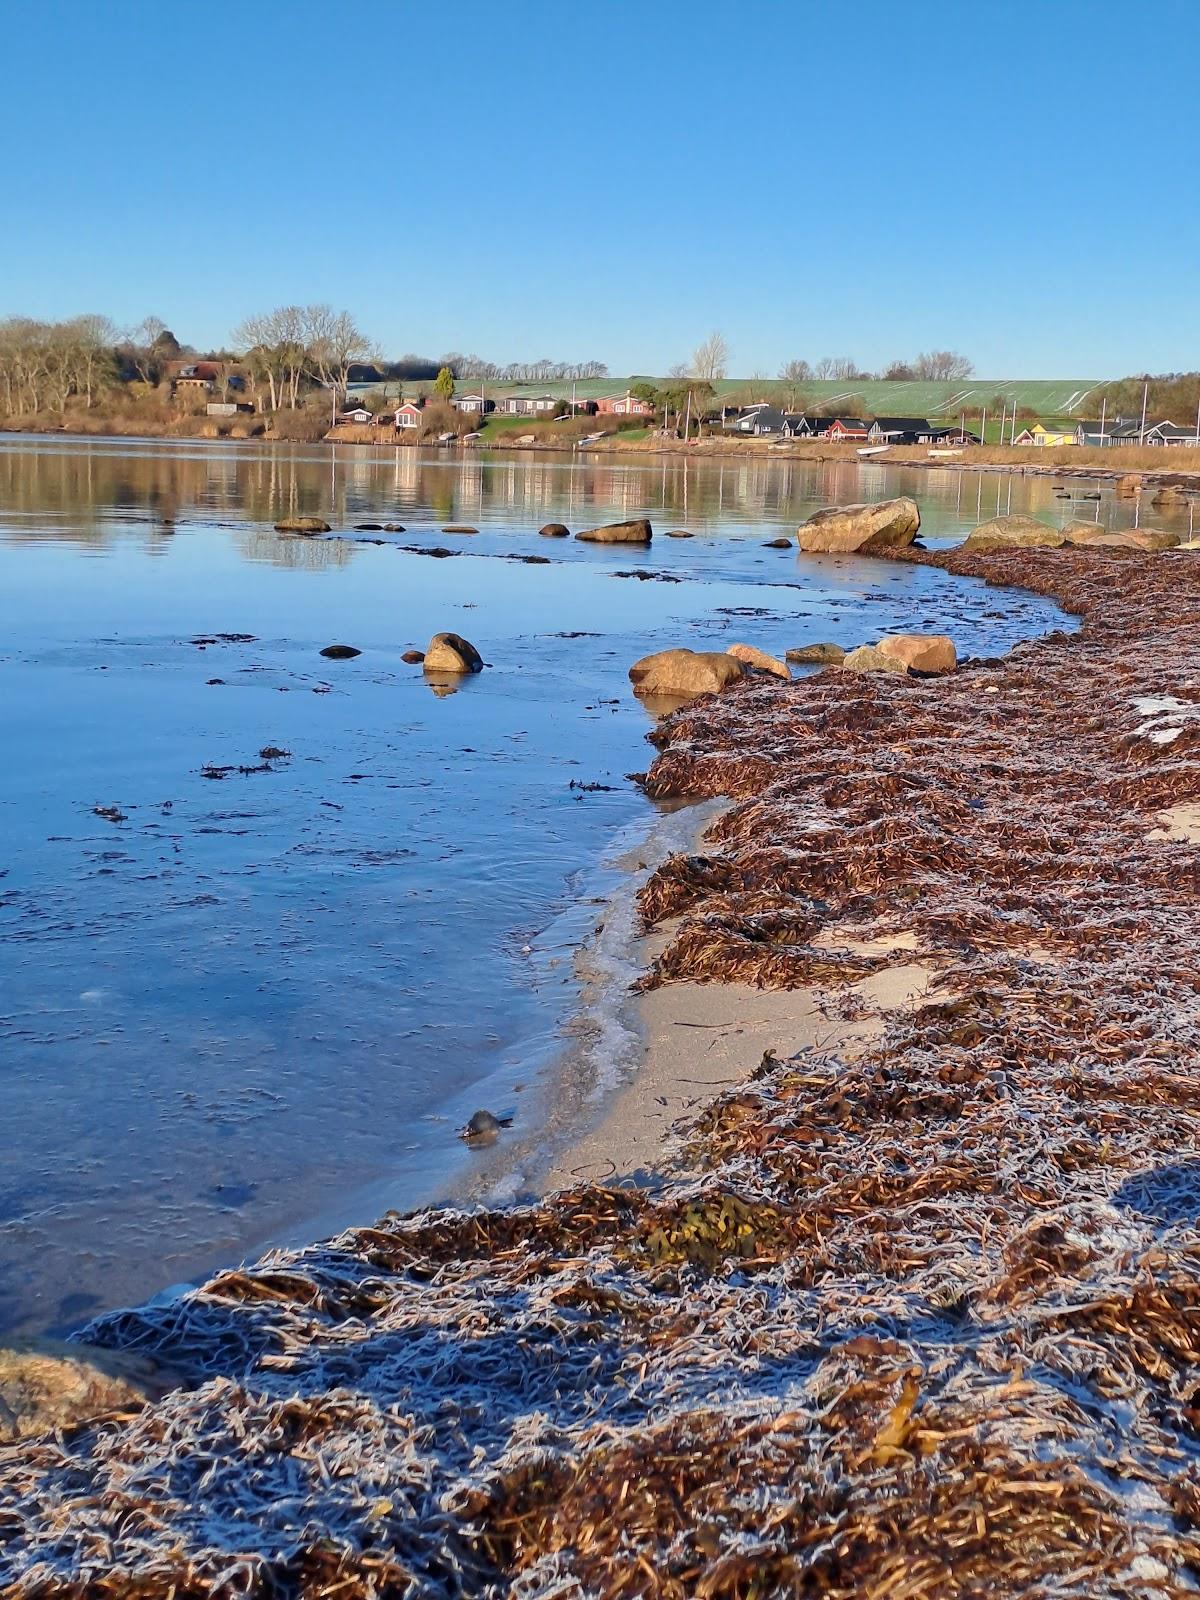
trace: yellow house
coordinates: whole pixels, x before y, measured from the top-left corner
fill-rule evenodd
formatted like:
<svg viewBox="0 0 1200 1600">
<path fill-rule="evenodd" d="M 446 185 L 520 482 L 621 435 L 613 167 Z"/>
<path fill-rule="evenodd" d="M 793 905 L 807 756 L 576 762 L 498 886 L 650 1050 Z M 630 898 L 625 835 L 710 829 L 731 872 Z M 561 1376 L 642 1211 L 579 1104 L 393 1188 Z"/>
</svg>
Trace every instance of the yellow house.
<svg viewBox="0 0 1200 1600">
<path fill-rule="evenodd" d="M 1055 447 L 1075 445 L 1077 441 L 1074 425 L 1061 425 L 1038 422 L 1031 428 L 1024 429 L 1014 442 L 1019 445 L 1030 445 L 1044 447 Z"/>
</svg>

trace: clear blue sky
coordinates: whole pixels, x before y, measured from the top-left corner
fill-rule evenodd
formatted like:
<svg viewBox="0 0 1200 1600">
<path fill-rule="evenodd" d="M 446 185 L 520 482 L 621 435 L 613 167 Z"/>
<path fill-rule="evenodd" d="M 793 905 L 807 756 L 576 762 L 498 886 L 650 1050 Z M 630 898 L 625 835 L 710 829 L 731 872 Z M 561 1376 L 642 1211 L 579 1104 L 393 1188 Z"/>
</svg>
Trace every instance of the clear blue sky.
<svg viewBox="0 0 1200 1600">
<path fill-rule="evenodd" d="M 352 311 L 386 354 L 475 350 L 492 358 L 605 359 L 614 373 L 665 371 L 714 327 L 726 333 L 735 373 L 772 372 L 789 356 L 851 355 L 869 368 L 934 345 L 964 350 L 982 376 L 1097 376 L 1200 366 L 1200 107 L 1195 86 L 1200 7 L 1196 0 L 845 4 L 838 0 L 514 0 L 384 0 L 0 0 L 5 46 L 0 310 L 50 317 L 98 309 L 126 326 L 153 312 L 197 347 L 221 343 L 245 313 L 291 301 L 327 301 Z"/>
</svg>

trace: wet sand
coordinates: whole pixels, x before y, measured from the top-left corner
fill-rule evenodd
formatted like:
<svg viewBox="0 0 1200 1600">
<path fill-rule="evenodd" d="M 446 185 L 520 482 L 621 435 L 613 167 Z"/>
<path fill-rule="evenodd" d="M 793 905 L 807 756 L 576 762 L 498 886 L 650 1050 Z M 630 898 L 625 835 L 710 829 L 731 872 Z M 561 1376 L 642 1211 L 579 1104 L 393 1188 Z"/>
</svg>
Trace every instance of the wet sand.
<svg viewBox="0 0 1200 1600">
<path fill-rule="evenodd" d="M 567 1145 L 548 1170 L 542 1188 L 547 1193 L 581 1182 L 650 1182 L 673 1165 L 673 1125 L 694 1115 L 714 1095 L 746 1081 L 764 1055 L 793 1056 L 810 1049 L 833 1051 L 849 1061 L 881 1035 L 886 1014 L 920 1003 L 938 969 L 927 963 L 902 958 L 915 942 L 905 935 L 871 941 L 842 936 L 834 929 L 823 931 L 813 945 L 897 960 L 837 995 L 815 986 L 789 990 L 767 990 L 740 983 L 673 983 L 636 997 L 630 1009 L 645 1041 L 635 1076 L 606 1104 L 600 1120 Z M 676 928 L 667 925 L 636 941 L 635 953 L 647 967 L 668 943 Z"/>
</svg>

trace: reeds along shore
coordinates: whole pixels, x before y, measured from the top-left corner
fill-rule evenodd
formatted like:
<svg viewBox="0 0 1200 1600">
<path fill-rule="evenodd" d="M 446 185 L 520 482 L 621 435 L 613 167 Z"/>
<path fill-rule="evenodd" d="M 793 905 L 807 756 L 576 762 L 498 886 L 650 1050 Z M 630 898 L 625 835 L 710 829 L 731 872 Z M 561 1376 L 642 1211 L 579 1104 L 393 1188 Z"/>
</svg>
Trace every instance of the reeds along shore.
<svg viewBox="0 0 1200 1600">
<path fill-rule="evenodd" d="M 914 956 L 860 953 L 866 937 L 907 932 L 938 975 L 925 1004 L 890 1017 L 876 1042 L 790 1056 L 787 1039 L 681 1132 L 672 1175 L 655 1191 L 580 1187 L 533 1208 L 395 1218 L 218 1278 L 172 1304 L 104 1319 L 90 1336 L 154 1353 L 198 1382 L 129 1419 L 0 1451 L 0 1572 L 15 1597 L 339 1596 L 869 1597 L 1193 1595 L 1200 1570 L 1200 1158 L 1200 888 L 1196 850 L 1155 828 L 1164 809 L 1200 798 L 1200 557 L 1034 550 L 989 556 L 911 552 L 895 556 L 1052 595 L 1084 624 L 938 681 L 826 672 L 802 682 L 741 684 L 662 723 L 645 786 L 653 796 L 731 796 L 701 855 L 668 861 L 643 891 L 646 920 L 681 918 L 651 978 L 821 985 L 846 1013 L 865 965 Z"/>
</svg>

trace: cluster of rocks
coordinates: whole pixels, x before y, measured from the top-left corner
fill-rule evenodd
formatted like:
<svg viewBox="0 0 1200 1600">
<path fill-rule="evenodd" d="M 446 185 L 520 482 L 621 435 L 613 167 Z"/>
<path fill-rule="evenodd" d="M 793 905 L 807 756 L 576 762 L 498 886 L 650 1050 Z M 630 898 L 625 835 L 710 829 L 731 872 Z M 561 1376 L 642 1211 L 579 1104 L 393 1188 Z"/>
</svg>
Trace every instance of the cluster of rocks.
<svg viewBox="0 0 1200 1600">
<path fill-rule="evenodd" d="M 754 646 L 735 642 L 722 652 L 705 652 L 682 648 L 659 651 L 639 659 L 628 671 L 635 694 L 645 699 L 681 700 L 718 692 L 749 676 L 764 676 L 791 681 L 789 664 L 836 666 L 854 672 L 886 672 L 931 676 L 955 671 L 958 659 L 953 641 L 946 635 L 906 634 L 889 635 L 875 643 L 847 651 L 837 644 L 822 642 L 789 649 L 783 661 Z"/>
</svg>

